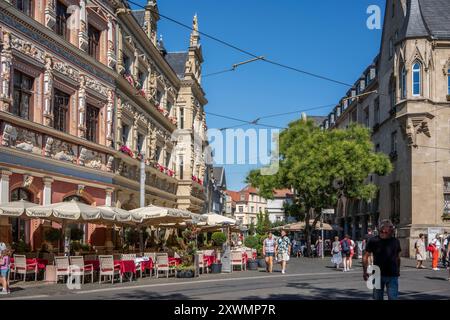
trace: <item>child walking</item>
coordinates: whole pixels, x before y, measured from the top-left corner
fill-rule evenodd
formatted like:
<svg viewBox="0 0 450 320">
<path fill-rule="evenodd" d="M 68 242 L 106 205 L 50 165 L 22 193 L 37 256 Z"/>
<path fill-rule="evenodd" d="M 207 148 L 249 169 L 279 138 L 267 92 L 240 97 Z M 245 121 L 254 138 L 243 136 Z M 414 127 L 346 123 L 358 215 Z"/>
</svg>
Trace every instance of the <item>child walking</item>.
<svg viewBox="0 0 450 320">
<path fill-rule="evenodd" d="M 10 294 L 9 285 L 10 261 L 9 251 L 10 250 L 6 249 L 4 249 L 6 250 L 1 251 L 1 255 L 0 274 L 0 282 L 3 288 L 0 292 L 0 294 Z"/>
</svg>

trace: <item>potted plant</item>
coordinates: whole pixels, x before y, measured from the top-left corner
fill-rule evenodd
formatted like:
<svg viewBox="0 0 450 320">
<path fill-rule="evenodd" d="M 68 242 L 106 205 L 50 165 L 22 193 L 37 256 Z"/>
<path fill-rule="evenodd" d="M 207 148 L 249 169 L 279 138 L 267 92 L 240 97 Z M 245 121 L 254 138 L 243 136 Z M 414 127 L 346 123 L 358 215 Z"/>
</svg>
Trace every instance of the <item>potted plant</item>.
<svg viewBox="0 0 450 320">
<path fill-rule="evenodd" d="M 254 249 L 257 249 L 259 244 L 259 236 L 249 236 L 245 239 L 244 243 L 246 247 Z M 251 270 L 257 270 L 259 264 L 257 260 L 253 259 L 253 257 L 248 257 L 248 269 Z"/>
<path fill-rule="evenodd" d="M 44 234 L 44 238 L 47 242 L 48 248 L 49 251 L 53 250 L 53 244 L 61 240 L 61 231 L 60 229 L 52 228 L 50 229 L 48 229 Z"/>
<path fill-rule="evenodd" d="M 190 278 L 194 277 L 195 273 L 195 267 L 192 265 L 188 265 L 182 264 L 176 267 L 176 277 L 179 278 Z"/>
</svg>

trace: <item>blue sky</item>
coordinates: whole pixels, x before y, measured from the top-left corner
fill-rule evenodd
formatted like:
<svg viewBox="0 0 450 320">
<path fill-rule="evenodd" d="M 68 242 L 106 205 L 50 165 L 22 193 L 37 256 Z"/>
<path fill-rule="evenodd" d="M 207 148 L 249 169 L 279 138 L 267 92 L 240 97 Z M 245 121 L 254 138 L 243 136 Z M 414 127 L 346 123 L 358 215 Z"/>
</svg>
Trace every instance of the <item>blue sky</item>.
<svg viewBox="0 0 450 320">
<path fill-rule="evenodd" d="M 158 6 L 161 14 L 191 25 L 193 14 L 198 13 L 199 30 L 231 43 L 241 48 L 291 66 L 311 72 L 317 73 L 347 83 L 354 83 L 378 52 L 381 38 L 381 30 L 369 30 L 366 26 L 368 5 L 379 5 L 384 13 L 385 0 L 328 0 L 318 1 L 294 0 L 230 0 L 226 1 L 196 0 L 160 0 Z M 260 116 L 293 111 L 337 103 L 347 91 L 348 87 L 317 79 L 262 62 L 253 62 L 230 73 L 204 78 L 202 84 L 209 102 L 205 107 L 205 111 L 251 121 Z M 203 74 L 211 73 L 229 68 L 235 63 L 248 60 L 247 56 L 204 37 L 201 40 L 204 55 Z M 165 47 L 169 51 L 185 51 L 188 46 L 190 31 L 162 18 L 158 26 L 158 33 L 163 35 Z M 238 190 L 243 187 L 246 173 L 256 165 L 225 165 L 228 189 Z M 236 125 L 240 123 L 207 114 L 207 123 L 209 128 L 221 128 Z M 283 127 L 291 121 L 300 118 L 299 113 L 287 116 L 265 119 L 263 123 Z M 327 115 L 331 107 L 307 112 L 308 115 Z M 243 129 L 252 128 L 247 124 Z M 145 5 L 145 0 L 138 1 Z"/>
</svg>

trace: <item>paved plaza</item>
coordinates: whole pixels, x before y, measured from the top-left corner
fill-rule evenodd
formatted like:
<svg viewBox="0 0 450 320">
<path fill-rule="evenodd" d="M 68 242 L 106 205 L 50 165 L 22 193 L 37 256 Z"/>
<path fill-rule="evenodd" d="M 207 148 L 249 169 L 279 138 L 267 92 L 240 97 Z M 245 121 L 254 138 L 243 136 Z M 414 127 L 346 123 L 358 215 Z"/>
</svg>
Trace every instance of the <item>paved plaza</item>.
<svg viewBox="0 0 450 320">
<path fill-rule="evenodd" d="M 221 300 L 240 299 L 246 300 L 263 299 L 297 300 L 347 299 L 366 300 L 371 299 L 371 294 L 362 278 L 362 266 L 359 260 L 354 260 L 353 270 L 349 272 L 336 271 L 331 265 L 330 260 L 327 256 L 326 259 L 294 258 L 290 261 L 287 274 L 282 275 L 277 265 L 273 274 L 267 274 L 261 269 L 257 271 L 236 271 L 230 274 L 206 274 L 194 279 L 164 278 L 140 278 L 136 281 L 111 284 L 88 284 L 82 285 L 80 290 L 69 290 L 65 284 L 45 284 L 31 281 L 12 283 L 10 295 L 0 297 L 0 299 L 142 299 L 194 300 L 203 299 Z M 415 269 L 415 261 L 408 259 L 402 259 L 402 264 L 400 282 L 400 299 L 405 300 L 417 299 L 436 300 L 445 300 L 450 299 L 450 284 L 447 270 L 434 271 L 430 269 L 422 270 Z"/>
</svg>

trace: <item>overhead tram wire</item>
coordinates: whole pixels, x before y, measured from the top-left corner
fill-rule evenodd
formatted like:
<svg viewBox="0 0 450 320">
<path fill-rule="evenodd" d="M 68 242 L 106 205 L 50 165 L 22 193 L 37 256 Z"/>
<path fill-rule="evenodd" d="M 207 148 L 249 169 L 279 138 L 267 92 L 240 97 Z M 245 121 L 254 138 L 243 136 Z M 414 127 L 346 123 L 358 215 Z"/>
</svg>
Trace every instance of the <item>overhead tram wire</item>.
<svg viewBox="0 0 450 320">
<path fill-rule="evenodd" d="M 303 74 L 323 80 L 349 87 L 352 87 L 353 85 L 335 79 L 311 72 L 307 71 L 294 67 L 272 60 L 264 58 L 261 58 L 261 56 L 248 51 L 238 47 L 226 41 L 220 39 L 216 37 L 201 31 L 196 31 L 201 35 L 228 47 L 254 58 L 258 58 L 267 63 L 289 70 Z M 189 30 L 192 30 L 192 27 L 158 12 L 159 16 Z M 132 4 L 142 9 L 146 9 L 154 13 L 156 13 L 155 11 L 135 2 L 130 0 L 126 0 L 128 4 Z"/>
</svg>

